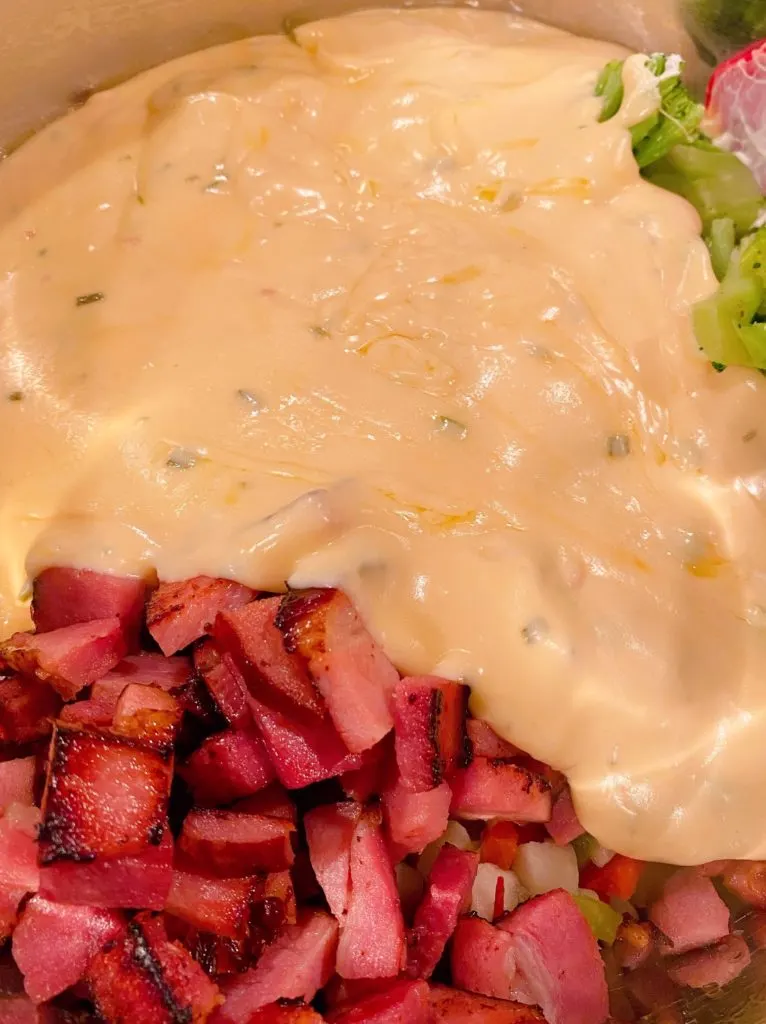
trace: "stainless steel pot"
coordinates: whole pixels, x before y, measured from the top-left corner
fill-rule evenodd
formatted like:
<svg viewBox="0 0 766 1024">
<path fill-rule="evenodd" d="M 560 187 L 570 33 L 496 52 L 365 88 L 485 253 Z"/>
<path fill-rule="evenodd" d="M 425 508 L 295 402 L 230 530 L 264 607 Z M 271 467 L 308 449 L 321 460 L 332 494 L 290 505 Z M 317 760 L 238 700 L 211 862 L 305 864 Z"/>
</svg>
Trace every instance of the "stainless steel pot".
<svg viewBox="0 0 766 1024">
<path fill-rule="evenodd" d="M 279 29 L 287 18 L 305 19 L 365 6 L 362 0 L 106 0 L 7 0 L 0 4 L 0 152 L 7 151 L 47 121 L 60 114 L 91 91 L 116 82 L 156 64 L 199 48 Z M 618 42 L 635 49 L 681 51 L 687 59 L 691 79 L 701 86 L 709 69 L 697 46 L 707 58 L 723 56 L 729 46 L 746 41 L 747 29 L 734 17 L 736 40 L 700 16 L 701 4 L 717 3 L 730 23 L 733 11 L 749 4 L 766 9 L 766 0 L 680 0 L 680 6 L 664 0 L 466 0 L 471 4 L 516 10 L 573 31 Z M 747 972 L 717 996 L 698 995 L 651 1018 L 658 1024 L 695 1024 L 766 1024 L 766 955 L 758 954 Z M 376 6 L 396 5 L 395 0 L 377 0 Z"/>
</svg>

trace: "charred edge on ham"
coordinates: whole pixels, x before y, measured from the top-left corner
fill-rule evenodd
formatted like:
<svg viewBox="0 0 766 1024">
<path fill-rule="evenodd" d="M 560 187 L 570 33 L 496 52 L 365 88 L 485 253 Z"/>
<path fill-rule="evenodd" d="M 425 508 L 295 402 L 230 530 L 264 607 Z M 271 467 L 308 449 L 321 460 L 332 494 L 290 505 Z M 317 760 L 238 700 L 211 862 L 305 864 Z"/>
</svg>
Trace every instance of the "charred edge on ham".
<svg viewBox="0 0 766 1024">
<path fill-rule="evenodd" d="M 139 923 L 133 920 L 128 927 L 129 935 L 132 941 L 131 957 L 140 969 L 144 971 L 157 990 L 174 1024 L 191 1024 L 193 1017 L 192 1010 L 188 1007 L 179 1006 L 176 1001 L 172 990 L 165 980 L 164 973 L 161 965 L 152 952 L 150 945 Z"/>
<path fill-rule="evenodd" d="M 299 591 L 292 591 L 283 597 L 275 620 L 277 627 L 283 635 L 285 648 L 290 653 L 301 653 L 305 658 L 326 654 L 324 620 L 326 607 L 335 597 L 336 591 L 332 589 L 310 589 Z"/>
</svg>

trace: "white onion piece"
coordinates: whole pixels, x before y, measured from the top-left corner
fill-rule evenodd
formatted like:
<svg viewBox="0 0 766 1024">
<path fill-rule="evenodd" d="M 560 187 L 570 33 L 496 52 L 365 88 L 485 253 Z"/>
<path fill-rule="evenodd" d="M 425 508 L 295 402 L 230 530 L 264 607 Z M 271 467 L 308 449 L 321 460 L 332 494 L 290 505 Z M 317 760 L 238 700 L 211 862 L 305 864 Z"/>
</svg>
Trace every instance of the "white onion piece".
<svg viewBox="0 0 766 1024">
<path fill-rule="evenodd" d="M 425 885 L 424 879 L 418 870 L 405 862 L 401 862 L 395 866 L 395 874 L 397 887 L 405 918 L 410 917 L 421 900 Z"/>
<path fill-rule="evenodd" d="M 570 845 L 559 847 L 552 843 L 542 843 L 530 842 L 520 846 L 514 862 L 513 869 L 526 889 L 533 895 L 537 895 L 560 888 L 573 892 L 579 888 L 579 871 L 575 851 Z"/>
<path fill-rule="evenodd" d="M 494 917 L 495 899 L 498 878 L 502 878 L 504 885 L 504 897 L 503 910 L 512 911 L 529 895 L 513 872 L 503 870 L 491 863 L 481 863 L 478 867 L 476 876 L 472 890 L 470 910 L 491 923 Z"/>
<path fill-rule="evenodd" d="M 418 861 L 417 869 L 424 877 L 428 875 L 441 848 L 447 842 L 461 850 L 474 850 L 478 849 L 479 844 L 473 842 L 469 834 L 463 825 L 456 821 L 450 820 L 443 835 L 425 848 Z"/>
<path fill-rule="evenodd" d="M 603 868 L 615 856 L 614 851 L 597 844 L 591 856 L 591 860 L 596 867 Z"/>
</svg>

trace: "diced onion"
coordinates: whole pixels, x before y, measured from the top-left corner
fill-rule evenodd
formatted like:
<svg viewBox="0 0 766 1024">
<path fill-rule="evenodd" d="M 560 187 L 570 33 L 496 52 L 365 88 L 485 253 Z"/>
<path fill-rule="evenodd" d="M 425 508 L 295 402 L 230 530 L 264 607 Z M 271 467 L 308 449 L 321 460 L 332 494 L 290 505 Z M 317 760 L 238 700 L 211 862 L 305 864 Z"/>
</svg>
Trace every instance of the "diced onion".
<svg viewBox="0 0 766 1024">
<path fill-rule="evenodd" d="M 529 842 L 520 847 L 513 865 L 513 869 L 523 885 L 533 896 L 560 888 L 573 892 L 579 887 L 579 871 L 575 852 L 571 846 L 559 847 L 552 843 Z"/>
<path fill-rule="evenodd" d="M 496 891 L 498 878 L 503 878 L 504 892 L 503 910 L 512 911 L 529 895 L 514 872 L 503 870 L 490 862 L 479 864 L 471 895 L 470 910 L 491 923 L 494 917 Z"/>
<path fill-rule="evenodd" d="M 596 845 L 591 855 L 591 860 L 594 865 L 602 869 L 614 856 L 614 851 L 611 850 L 600 845 Z"/>
<path fill-rule="evenodd" d="M 474 850 L 478 848 L 478 844 L 473 841 L 464 826 L 458 822 L 450 820 L 443 835 L 425 848 L 418 861 L 417 869 L 424 877 L 428 875 L 441 848 L 447 842 L 461 850 Z"/>
</svg>

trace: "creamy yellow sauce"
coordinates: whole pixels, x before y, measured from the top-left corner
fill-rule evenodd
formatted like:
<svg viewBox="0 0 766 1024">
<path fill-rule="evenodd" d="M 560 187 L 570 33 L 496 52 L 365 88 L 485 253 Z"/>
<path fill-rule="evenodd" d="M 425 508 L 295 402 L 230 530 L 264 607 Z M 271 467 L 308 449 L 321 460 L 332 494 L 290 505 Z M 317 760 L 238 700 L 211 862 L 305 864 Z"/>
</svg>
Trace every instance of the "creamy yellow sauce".
<svg viewBox="0 0 766 1024">
<path fill-rule="evenodd" d="M 593 91 L 598 71 L 618 50 L 503 14 L 440 10 L 364 13 L 312 24 L 287 37 L 263 37 L 186 57 L 101 95 L 33 139 L 0 167 L 0 625 L 26 626 L 28 578 L 50 563 L 181 578 L 200 572 L 234 577 L 259 588 L 332 583 L 348 591 L 400 670 L 463 677 L 474 687 L 473 709 L 514 742 L 569 774 L 581 820 L 605 845 L 641 857 L 687 863 L 729 856 L 766 856 L 762 793 L 766 775 L 766 381 L 746 371 L 715 373 L 698 351 L 689 322 L 690 306 L 715 288 L 692 207 L 640 180 L 625 126 L 657 106 L 640 58 L 630 58 L 624 112 L 602 125 Z"/>
</svg>

